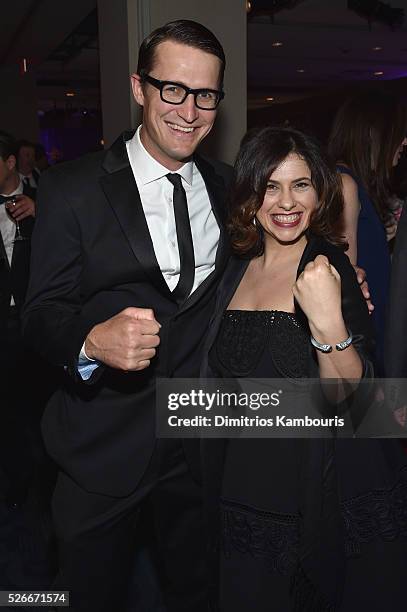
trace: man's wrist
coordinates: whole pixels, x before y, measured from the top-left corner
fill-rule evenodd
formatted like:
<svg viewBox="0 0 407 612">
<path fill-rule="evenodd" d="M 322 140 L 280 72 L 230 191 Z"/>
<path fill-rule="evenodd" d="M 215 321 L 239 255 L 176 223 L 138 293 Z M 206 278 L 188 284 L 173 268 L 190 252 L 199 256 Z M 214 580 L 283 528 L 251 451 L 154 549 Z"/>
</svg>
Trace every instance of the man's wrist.
<svg viewBox="0 0 407 612">
<path fill-rule="evenodd" d="M 90 349 L 86 350 L 86 342 L 85 340 L 83 347 L 83 353 L 85 358 L 90 361 L 95 361 L 94 357 L 89 354 L 89 350 Z"/>
<path fill-rule="evenodd" d="M 80 359 L 90 361 L 97 361 L 97 359 L 92 350 L 89 342 L 88 341 L 88 337 L 87 337 L 84 342 L 81 349 L 80 354 Z"/>
</svg>

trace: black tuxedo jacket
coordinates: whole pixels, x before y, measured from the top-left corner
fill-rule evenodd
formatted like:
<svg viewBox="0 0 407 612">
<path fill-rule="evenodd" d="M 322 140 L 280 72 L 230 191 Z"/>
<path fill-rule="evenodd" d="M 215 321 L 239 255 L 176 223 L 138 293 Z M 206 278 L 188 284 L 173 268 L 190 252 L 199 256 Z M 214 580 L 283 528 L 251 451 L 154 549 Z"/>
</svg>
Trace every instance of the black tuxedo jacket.
<svg viewBox="0 0 407 612">
<path fill-rule="evenodd" d="M 34 225 L 34 217 L 28 217 L 19 222 L 21 234 L 28 240 L 21 241 L 14 243 L 11 264 L 9 264 L 1 233 L 0 234 L 0 321 L 4 323 L 7 319 L 10 305 L 11 295 L 13 295 L 16 307 L 20 309 L 24 302 L 26 294 L 29 276 L 30 255 L 31 247 L 31 237 Z M 24 194 L 34 199 L 34 191 L 30 187 L 24 186 L 23 190 Z"/>
<path fill-rule="evenodd" d="M 24 333 L 29 344 L 51 362 L 65 367 L 71 375 L 50 400 L 43 421 L 43 433 L 48 450 L 62 468 L 87 490 L 115 496 L 125 496 L 135 489 L 146 468 L 155 444 L 155 382 L 157 377 L 196 377 L 199 373 L 202 349 L 209 319 L 213 312 L 216 288 L 228 257 L 228 240 L 223 226 L 225 193 L 231 170 L 228 166 L 196 156 L 195 161 L 204 179 L 214 214 L 221 230 L 215 270 L 189 298 L 181 308 L 176 304 L 158 266 L 139 195 L 127 155 L 125 141 L 133 135 L 127 132 L 106 153 L 102 152 L 50 169 L 42 176 L 38 196 L 38 215 L 34 233 L 30 283 L 24 315 Z M 84 339 L 94 325 L 104 321 L 130 306 L 152 308 L 161 325 L 159 350 L 148 369 L 127 374 L 101 365 L 86 384 L 77 373 L 77 361 Z"/>
</svg>

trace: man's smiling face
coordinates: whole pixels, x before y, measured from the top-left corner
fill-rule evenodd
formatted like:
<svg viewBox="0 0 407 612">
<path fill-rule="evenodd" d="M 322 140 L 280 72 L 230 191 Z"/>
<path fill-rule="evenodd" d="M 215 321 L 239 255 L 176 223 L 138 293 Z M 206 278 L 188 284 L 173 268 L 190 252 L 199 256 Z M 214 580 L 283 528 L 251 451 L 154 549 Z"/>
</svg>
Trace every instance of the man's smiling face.
<svg viewBox="0 0 407 612">
<path fill-rule="evenodd" d="M 141 141 L 148 152 L 160 163 L 172 171 L 176 171 L 191 157 L 198 145 L 210 132 L 216 117 L 216 110 L 203 110 L 196 108 L 193 95 L 189 95 L 181 105 L 172 105 L 161 100 L 159 90 L 147 83 L 141 83 L 140 75 L 132 75 L 133 94 L 136 100 L 143 108 L 143 124 L 141 132 Z M 221 66 L 220 60 L 214 55 L 184 44 L 169 40 L 159 44 L 155 51 L 154 65 L 149 75 L 156 79 L 180 83 L 192 89 L 206 89 L 219 90 L 220 86 L 219 82 Z"/>
</svg>

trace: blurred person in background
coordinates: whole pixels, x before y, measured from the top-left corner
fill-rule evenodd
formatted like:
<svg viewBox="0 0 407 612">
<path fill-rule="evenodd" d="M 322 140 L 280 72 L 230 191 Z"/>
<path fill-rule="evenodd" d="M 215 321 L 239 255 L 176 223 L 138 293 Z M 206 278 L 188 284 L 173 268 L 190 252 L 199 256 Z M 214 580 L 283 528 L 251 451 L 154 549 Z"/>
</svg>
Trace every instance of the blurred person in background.
<svg viewBox="0 0 407 612">
<path fill-rule="evenodd" d="M 407 292 L 406 288 L 407 268 L 407 160 L 404 155 L 396 171 L 398 181 L 396 190 L 400 213 L 400 217 L 393 248 L 389 306 L 387 319 L 385 351 L 385 371 L 387 377 L 407 379 Z M 406 395 L 402 394 L 400 404 L 402 408 L 403 424 L 407 424 L 407 402 L 403 401 Z M 407 440 L 404 438 L 404 444 L 407 449 Z"/>
<path fill-rule="evenodd" d="M 40 173 L 44 171 L 49 167 L 49 163 L 45 148 L 42 144 L 38 143 L 35 146 L 35 166 L 34 170 Z"/>
<path fill-rule="evenodd" d="M 366 92 L 355 96 L 346 101 L 338 111 L 332 127 L 329 144 L 330 153 L 338 165 L 342 180 L 342 186 L 345 205 L 341 221 L 341 230 L 350 246 L 347 253 L 352 264 L 362 267 L 366 272 L 372 301 L 374 305 L 373 318 L 377 343 L 375 359 L 376 373 L 382 376 L 384 372 L 384 340 L 385 314 L 389 291 L 391 261 L 388 243 L 394 236 L 397 225 L 391 206 L 393 192 L 391 184 L 392 171 L 399 161 L 403 148 L 406 144 L 407 116 L 405 107 L 394 97 L 380 92 Z"/>
<path fill-rule="evenodd" d="M 22 503 L 25 499 L 32 469 L 31 457 L 27 442 L 27 420 L 32 409 L 32 403 L 27 396 L 34 391 L 26 382 L 31 369 L 21 336 L 20 321 L 21 308 L 25 298 L 29 275 L 30 241 L 34 224 L 35 204 L 33 197 L 33 189 L 23 183 L 16 166 L 17 146 L 16 141 L 7 133 L 0 130 L 0 322 L 1 340 L 0 357 L 1 401 L 0 446 L 1 467 L 5 473 L 7 481 L 6 490 L 2 492 L 10 507 L 15 507 Z"/>
<path fill-rule="evenodd" d="M 29 141 L 25 140 L 19 140 L 17 147 L 17 168 L 24 183 L 34 189 L 37 189 L 40 175 L 40 173 L 36 168 L 36 154 L 35 145 Z"/>
</svg>

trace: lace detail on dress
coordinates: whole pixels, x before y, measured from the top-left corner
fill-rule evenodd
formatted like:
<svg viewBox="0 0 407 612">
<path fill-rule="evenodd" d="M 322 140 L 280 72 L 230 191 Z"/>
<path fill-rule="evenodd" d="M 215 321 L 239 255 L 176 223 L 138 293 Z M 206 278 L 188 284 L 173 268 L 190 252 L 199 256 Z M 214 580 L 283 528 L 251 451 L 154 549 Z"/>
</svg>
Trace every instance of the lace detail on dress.
<svg viewBox="0 0 407 612">
<path fill-rule="evenodd" d="M 371 491 L 367 493 L 342 502 L 341 507 L 346 532 L 345 541 L 347 556 L 358 556 L 361 552 L 361 545 L 370 542 L 376 538 L 380 538 L 386 541 L 392 541 L 399 537 L 407 538 L 407 466 L 402 469 L 400 478 L 392 488 Z"/>
<path fill-rule="evenodd" d="M 294 314 L 281 311 L 259 311 L 229 310 L 225 312 L 216 343 L 217 358 L 224 367 L 234 376 L 248 376 L 255 370 L 264 352 L 265 347 L 268 346 L 275 367 L 282 376 L 292 378 L 308 377 L 308 368 L 309 358 L 308 347 L 309 339 Z"/>
<path fill-rule="evenodd" d="M 221 500 L 222 548 L 226 557 L 230 556 L 233 549 L 242 553 L 248 553 L 256 558 L 262 559 L 269 568 L 278 572 L 283 575 L 291 574 L 297 565 L 299 534 L 299 515 L 283 514 L 265 511 L 227 500 Z"/>
<path fill-rule="evenodd" d="M 295 316 L 288 313 L 277 313 L 274 322 L 272 339 L 269 345 L 270 353 L 275 367 L 282 377 L 293 378 L 305 378 L 309 376 L 309 345 L 310 341 L 309 336 L 302 327 Z"/>
<path fill-rule="evenodd" d="M 262 354 L 268 338 L 268 325 L 273 317 L 264 317 L 264 313 L 253 311 L 237 311 L 231 310 L 225 312 L 217 340 L 216 345 L 217 356 L 220 362 L 233 374 L 240 376 L 246 376 L 254 370 Z"/>
<path fill-rule="evenodd" d="M 221 500 L 222 542 L 224 553 L 227 557 L 235 550 L 263 560 L 271 570 L 275 570 L 284 575 L 292 572 L 297 566 L 297 552 L 300 535 L 300 515 L 284 514 L 261 510 L 257 508 L 228 500 Z M 385 541 L 393 541 L 399 537 L 407 538 L 407 465 L 401 471 L 399 480 L 389 489 L 374 490 L 348 500 L 341 502 L 341 512 L 345 530 L 345 550 L 348 557 L 361 555 L 363 544 L 379 538 Z"/>
<path fill-rule="evenodd" d="M 335 607 L 328 602 L 326 600 L 323 594 L 319 592 L 313 583 L 308 578 L 302 568 L 299 566 L 291 581 L 290 590 L 290 595 L 292 599 L 292 612 L 335 612 Z"/>
</svg>

